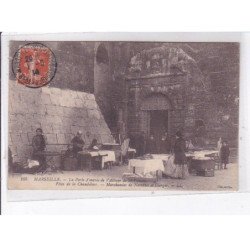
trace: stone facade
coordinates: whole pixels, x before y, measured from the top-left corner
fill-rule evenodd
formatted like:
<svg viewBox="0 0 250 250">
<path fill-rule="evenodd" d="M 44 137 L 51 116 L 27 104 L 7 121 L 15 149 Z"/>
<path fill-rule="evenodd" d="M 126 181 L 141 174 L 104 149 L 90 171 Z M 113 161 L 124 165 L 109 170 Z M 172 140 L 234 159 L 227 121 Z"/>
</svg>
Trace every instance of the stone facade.
<svg viewBox="0 0 250 250">
<path fill-rule="evenodd" d="M 90 144 L 93 138 L 97 138 L 98 142 L 112 142 L 113 140 L 110 131 L 96 102 L 94 95 L 89 93 L 71 90 L 67 90 L 51 87 L 44 87 L 36 89 L 27 88 L 10 80 L 9 87 L 9 145 L 11 150 L 14 155 L 14 160 L 20 161 L 25 160 L 31 156 L 32 150 L 31 144 L 36 128 L 42 128 L 48 143 L 47 150 L 52 151 L 59 151 L 67 148 L 67 145 L 52 145 L 55 144 L 68 144 L 79 129 L 83 132 L 83 138 L 86 144 Z"/>
<path fill-rule="evenodd" d="M 177 130 L 182 129 L 188 134 L 192 134 L 197 120 L 203 120 L 206 127 L 207 136 L 213 144 L 222 136 L 230 140 L 231 144 L 237 145 L 238 134 L 239 98 L 239 43 L 175 43 L 141 42 L 44 42 L 55 54 L 57 61 L 57 72 L 52 82 L 46 87 L 39 89 L 28 89 L 14 83 L 15 76 L 10 72 L 10 143 L 14 152 L 20 151 L 19 155 L 30 155 L 31 146 L 20 147 L 19 141 L 29 146 L 36 127 L 42 126 L 47 136 L 49 141 L 64 142 L 68 143 L 72 135 L 79 129 L 90 132 L 90 138 L 84 138 L 88 144 L 93 134 L 103 141 L 110 140 L 110 133 L 127 135 L 144 131 L 148 133 L 149 117 L 146 110 L 142 110 L 143 103 L 153 96 L 158 100 L 165 98 L 165 105 L 168 110 L 168 131 L 173 135 Z M 16 41 L 10 44 L 10 69 L 12 57 L 19 46 L 27 43 Z M 46 123 L 45 115 L 49 122 Z"/>
<path fill-rule="evenodd" d="M 204 109 L 208 100 L 206 96 L 208 92 L 203 76 L 194 60 L 181 49 L 174 47 L 168 47 L 161 47 L 145 50 L 133 57 L 127 72 L 126 77 L 128 88 L 128 128 L 128 132 L 133 135 L 144 132 L 149 136 L 150 130 L 150 116 L 154 111 L 161 110 L 168 112 L 167 123 L 164 130 L 173 135 L 176 131 L 181 130 L 188 134 L 192 134 L 195 127 L 195 121 L 199 119 L 205 119 L 204 112 L 199 111 L 201 106 Z M 164 131 L 154 131 L 155 135 L 159 132 L 164 133 Z M 167 100 L 165 104 L 164 98 Z"/>
<path fill-rule="evenodd" d="M 118 97 L 115 102 L 122 110 L 123 123 L 125 123 L 126 133 L 136 133 L 145 129 L 145 121 L 142 114 L 136 113 L 135 110 L 140 108 L 140 103 L 147 94 L 164 94 L 168 100 L 173 99 L 172 102 L 185 107 L 182 111 L 177 107 L 174 112 L 170 111 L 172 117 L 169 125 L 170 133 L 175 133 L 177 129 L 183 128 L 188 136 L 194 132 L 196 122 L 202 120 L 206 128 L 206 135 L 209 144 L 215 144 L 219 137 L 223 137 L 229 140 L 230 145 L 237 146 L 238 140 L 239 116 L 239 43 L 166 43 L 121 42 L 113 44 L 113 51 L 121 50 L 122 52 L 113 55 L 112 60 L 113 63 L 114 86 L 119 86 L 124 97 L 118 95 Z M 179 60 L 174 54 L 168 55 L 171 48 L 177 51 L 181 51 Z M 178 73 L 178 67 L 185 69 L 182 74 Z M 169 65 L 173 64 L 172 73 L 170 71 Z M 165 53 L 160 48 L 167 48 Z M 159 69 L 156 68 L 160 65 Z"/>
</svg>

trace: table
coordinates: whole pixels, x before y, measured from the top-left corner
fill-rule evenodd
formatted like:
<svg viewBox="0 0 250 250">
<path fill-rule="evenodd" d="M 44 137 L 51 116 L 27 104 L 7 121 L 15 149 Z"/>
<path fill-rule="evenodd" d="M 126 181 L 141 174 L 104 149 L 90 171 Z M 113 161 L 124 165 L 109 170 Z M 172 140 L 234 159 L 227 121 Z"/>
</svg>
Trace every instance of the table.
<svg viewBox="0 0 250 250">
<path fill-rule="evenodd" d="M 103 170 L 105 163 L 109 163 L 117 161 L 116 160 L 116 159 L 114 151 L 108 150 L 100 150 L 98 151 L 93 151 L 89 152 L 92 157 L 97 156 L 102 156 L 102 162 L 101 167 Z"/>
<path fill-rule="evenodd" d="M 78 152 L 79 155 L 85 157 L 90 157 L 90 161 L 85 161 L 86 165 L 91 168 L 93 167 L 93 163 L 91 158 L 98 157 L 102 158 L 101 159 L 101 169 L 103 169 L 105 165 L 105 163 L 109 163 L 114 162 L 116 161 L 115 156 L 115 155 L 114 151 L 106 150 L 99 150 L 97 151 L 84 151 Z M 81 156 L 81 165 L 83 165 L 83 160 Z"/>
<path fill-rule="evenodd" d="M 116 161 L 119 162 L 121 157 L 121 145 L 117 143 L 103 143 L 100 149 L 103 150 L 114 151 L 115 157 L 116 157 Z"/>
<path fill-rule="evenodd" d="M 151 154 L 151 155 L 153 158 L 154 159 L 168 160 L 171 155 L 172 154 Z"/>
<path fill-rule="evenodd" d="M 185 154 L 187 159 L 187 165 L 189 170 L 195 170 L 196 172 L 210 170 L 214 170 L 215 164 L 213 159 L 213 155 L 218 154 L 218 152 L 213 150 L 204 150 L 200 151 L 190 152 Z M 152 154 L 153 159 L 159 159 L 163 161 L 164 167 L 164 174 L 171 177 L 176 177 L 176 171 L 177 167 L 174 163 L 174 155 L 166 154 Z"/>
<path fill-rule="evenodd" d="M 152 172 L 164 171 L 164 165 L 162 160 L 160 159 L 130 159 L 129 162 L 129 167 L 133 172 L 134 173 L 139 173 L 146 174 Z"/>
<path fill-rule="evenodd" d="M 199 158 L 203 158 L 207 157 L 211 158 L 212 156 L 212 159 L 214 155 L 218 155 L 218 151 L 214 150 L 200 150 L 202 151 L 198 151 L 190 152 L 186 153 L 187 158 L 188 157 L 192 157 L 197 159 Z"/>
<path fill-rule="evenodd" d="M 102 146 L 103 149 L 114 149 L 119 148 L 122 146 L 120 144 L 116 143 L 103 143 Z"/>
<path fill-rule="evenodd" d="M 54 164 L 54 157 L 59 156 L 61 157 L 61 153 L 53 151 L 40 151 L 35 154 L 38 156 L 44 156 L 45 158 L 45 170 L 41 172 L 44 174 L 48 172 L 59 172 L 63 173 L 61 169 Z"/>
</svg>

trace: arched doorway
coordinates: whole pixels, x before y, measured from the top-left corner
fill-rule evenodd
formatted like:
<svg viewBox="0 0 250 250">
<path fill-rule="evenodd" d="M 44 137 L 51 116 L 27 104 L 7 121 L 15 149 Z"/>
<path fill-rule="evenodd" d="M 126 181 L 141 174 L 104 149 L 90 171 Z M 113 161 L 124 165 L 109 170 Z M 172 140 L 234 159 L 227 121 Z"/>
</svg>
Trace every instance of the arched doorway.
<svg viewBox="0 0 250 250">
<path fill-rule="evenodd" d="M 170 133 L 170 118 L 171 104 L 169 100 L 165 95 L 161 94 L 153 94 L 151 95 L 146 97 L 142 100 L 141 107 L 141 111 L 143 115 L 142 119 L 146 122 L 144 122 L 144 127 L 141 129 L 148 135 L 153 134 L 158 143 L 160 143 L 161 138 L 164 134 L 166 132 Z"/>
<path fill-rule="evenodd" d="M 96 53 L 96 62 L 99 64 L 104 63 L 102 64 L 107 64 L 109 63 L 109 59 L 108 52 L 104 45 L 104 44 L 101 43 L 98 47 Z"/>
</svg>

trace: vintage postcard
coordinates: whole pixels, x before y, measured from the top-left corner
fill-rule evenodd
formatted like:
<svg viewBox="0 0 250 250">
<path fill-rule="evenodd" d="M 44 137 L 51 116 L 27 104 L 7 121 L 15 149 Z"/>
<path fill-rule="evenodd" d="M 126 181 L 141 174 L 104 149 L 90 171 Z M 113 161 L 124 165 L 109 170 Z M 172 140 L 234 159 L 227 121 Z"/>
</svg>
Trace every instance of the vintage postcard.
<svg viewBox="0 0 250 250">
<path fill-rule="evenodd" d="M 14 40 L 9 41 L 8 123 L 8 190 L 97 190 L 188 191 L 238 191 L 238 181 L 239 80 L 240 60 L 240 42 L 207 42 L 133 41 L 131 36 L 131 41 L 55 41 Z"/>
</svg>

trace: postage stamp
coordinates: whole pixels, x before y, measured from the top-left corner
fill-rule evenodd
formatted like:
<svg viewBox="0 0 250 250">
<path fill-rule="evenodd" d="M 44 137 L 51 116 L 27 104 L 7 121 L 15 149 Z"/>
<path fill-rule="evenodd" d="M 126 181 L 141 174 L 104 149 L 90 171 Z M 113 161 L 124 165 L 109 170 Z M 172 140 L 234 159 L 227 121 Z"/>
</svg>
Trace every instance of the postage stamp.
<svg viewBox="0 0 250 250">
<path fill-rule="evenodd" d="M 239 104 L 240 42 L 211 42 L 127 41 L 57 41 L 29 42 L 17 41 L 10 41 L 9 52 L 10 57 L 9 62 L 15 75 L 9 74 L 8 158 L 8 189 L 13 190 L 34 190 L 38 189 L 57 190 L 73 189 L 86 190 L 107 190 L 216 191 L 238 191 L 239 170 L 238 160 Z"/>
<path fill-rule="evenodd" d="M 13 58 L 12 64 L 12 68 L 13 72 L 16 77 L 17 83 L 24 85 L 28 87 L 32 87 L 34 88 L 41 87 L 49 83 L 53 78 L 56 72 L 56 68 L 57 66 L 55 56 L 51 49 L 44 45 L 40 43 L 29 43 L 21 46 L 15 54 Z"/>
</svg>

